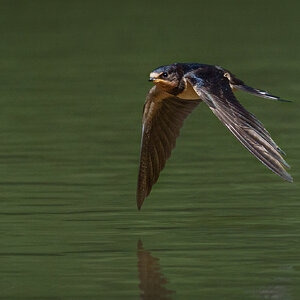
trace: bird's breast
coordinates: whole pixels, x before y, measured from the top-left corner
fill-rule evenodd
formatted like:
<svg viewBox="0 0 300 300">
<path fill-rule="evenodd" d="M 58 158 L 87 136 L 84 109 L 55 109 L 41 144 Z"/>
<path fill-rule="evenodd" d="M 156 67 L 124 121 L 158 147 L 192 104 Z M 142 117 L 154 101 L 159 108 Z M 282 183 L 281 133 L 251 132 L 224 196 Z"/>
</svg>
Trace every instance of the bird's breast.
<svg viewBox="0 0 300 300">
<path fill-rule="evenodd" d="M 185 80 L 185 87 L 183 91 L 180 94 L 176 95 L 178 97 L 182 99 L 188 100 L 199 99 L 200 99 L 199 95 L 196 93 L 192 86 L 189 82 Z"/>
</svg>

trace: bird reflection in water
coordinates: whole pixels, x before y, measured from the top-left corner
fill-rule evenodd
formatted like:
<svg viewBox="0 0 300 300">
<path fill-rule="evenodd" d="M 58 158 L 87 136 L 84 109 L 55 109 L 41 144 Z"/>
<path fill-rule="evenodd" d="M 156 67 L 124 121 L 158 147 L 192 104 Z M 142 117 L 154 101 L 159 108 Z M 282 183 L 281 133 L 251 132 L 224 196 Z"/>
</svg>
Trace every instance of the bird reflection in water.
<svg viewBox="0 0 300 300">
<path fill-rule="evenodd" d="M 141 241 L 139 239 L 137 247 L 138 266 L 139 278 L 140 282 L 139 287 L 142 293 L 140 295 L 140 299 L 148 300 L 152 299 L 159 300 L 167 300 L 172 299 L 171 295 L 175 292 L 167 289 L 165 286 L 168 282 L 168 281 L 163 275 L 160 270 L 159 259 L 152 256 L 150 252 L 145 250 Z"/>
</svg>

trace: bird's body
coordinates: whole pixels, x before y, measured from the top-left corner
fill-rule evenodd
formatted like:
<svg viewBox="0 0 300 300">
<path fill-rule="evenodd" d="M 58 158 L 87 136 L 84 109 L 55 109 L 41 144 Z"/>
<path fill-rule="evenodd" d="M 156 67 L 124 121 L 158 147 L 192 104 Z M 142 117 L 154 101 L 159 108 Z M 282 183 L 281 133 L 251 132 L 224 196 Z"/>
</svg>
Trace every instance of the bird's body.
<svg viewBox="0 0 300 300">
<path fill-rule="evenodd" d="M 230 72 L 218 66 L 199 64 L 191 64 L 177 63 L 171 65 L 159 67 L 150 73 L 150 80 L 155 84 L 149 92 L 144 106 L 141 148 L 137 192 L 137 205 L 140 210 L 144 200 L 149 194 L 153 185 L 157 181 L 160 172 L 164 167 L 174 147 L 184 121 L 187 117 L 202 101 L 206 103 L 212 111 L 220 120 L 248 150 L 272 171 L 291 183 L 293 178 L 284 170 L 289 167 L 282 157 L 283 152 L 275 143 L 268 132 L 261 123 L 238 102 L 232 91 L 241 90 L 265 98 L 282 101 L 286 101 L 261 90 L 255 89 L 248 86 Z"/>
</svg>

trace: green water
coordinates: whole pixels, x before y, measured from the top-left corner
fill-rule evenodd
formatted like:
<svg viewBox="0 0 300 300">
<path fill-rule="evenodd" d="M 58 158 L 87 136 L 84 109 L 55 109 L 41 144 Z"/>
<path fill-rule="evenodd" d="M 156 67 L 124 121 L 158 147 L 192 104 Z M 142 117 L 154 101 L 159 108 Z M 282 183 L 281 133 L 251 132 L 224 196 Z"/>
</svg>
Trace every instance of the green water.
<svg viewBox="0 0 300 300">
<path fill-rule="evenodd" d="M 300 299 L 300 212 L 299 155 L 300 145 L 299 96 L 300 54 L 298 3 L 294 2 L 252 1 L 248 4 L 232 1 L 137 2 L 133 1 L 109 4 L 93 1 L 2 1 L 0 13 L 0 141 L 0 237 L 0 299 L 292 299 Z M 147 82 L 149 72 L 160 65 L 174 62 L 196 62 L 222 65 L 253 86 L 295 101 L 291 103 L 272 102 L 241 93 L 237 95 L 240 101 L 264 123 L 277 143 L 288 153 L 287 160 L 292 167 L 293 185 L 283 181 L 250 155 L 202 103 L 186 122 L 171 158 L 140 212 L 136 209 L 135 198 L 143 101 L 152 84 Z"/>
</svg>

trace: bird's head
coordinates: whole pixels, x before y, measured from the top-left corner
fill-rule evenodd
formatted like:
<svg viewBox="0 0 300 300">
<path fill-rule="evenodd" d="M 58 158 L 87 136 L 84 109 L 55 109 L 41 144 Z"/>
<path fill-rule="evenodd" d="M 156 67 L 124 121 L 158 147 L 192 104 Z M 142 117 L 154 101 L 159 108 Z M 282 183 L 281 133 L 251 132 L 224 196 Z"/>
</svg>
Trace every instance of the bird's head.
<svg viewBox="0 0 300 300">
<path fill-rule="evenodd" d="M 179 89 L 182 84 L 183 71 L 179 64 L 173 64 L 166 66 L 162 66 L 154 70 L 150 73 L 150 76 L 149 81 L 152 81 L 153 83 L 169 93 L 173 94 L 177 94 Z"/>
</svg>

